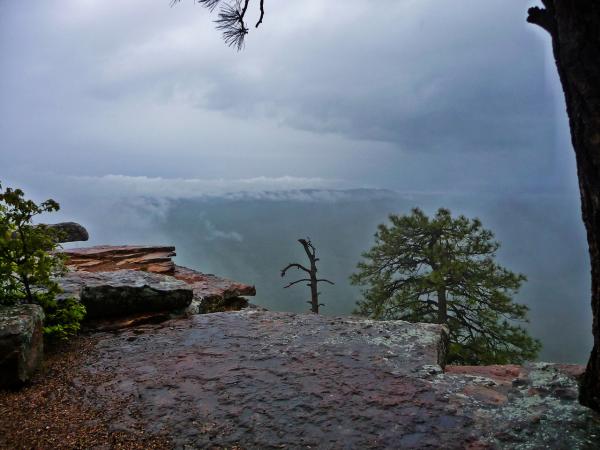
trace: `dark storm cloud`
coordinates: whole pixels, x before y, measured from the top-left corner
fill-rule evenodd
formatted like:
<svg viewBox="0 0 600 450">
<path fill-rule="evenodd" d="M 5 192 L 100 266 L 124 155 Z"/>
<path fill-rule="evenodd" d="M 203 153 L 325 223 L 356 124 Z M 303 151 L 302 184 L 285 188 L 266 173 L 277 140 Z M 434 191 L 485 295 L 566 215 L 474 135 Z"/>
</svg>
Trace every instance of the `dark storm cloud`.
<svg viewBox="0 0 600 450">
<path fill-rule="evenodd" d="M 31 170 L 102 176 L 108 174 L 186 178 L 238 178 L 260 176 L 330 177 L 403 189 L 504 189 L 508 187 L 554 189 L 575 185 L 563 113 L 554 106 L 562 101 L 554 69 L 548 64 L 549 46 L 546 37 L 525 22 L 525 6 L 521 1 L 419 0 L 268 2 L 269 20 L 249 35 L 247 48 L 240 54 L 224 46 L 206 11 L 190 3 L 167 8 L 168 2 L 77 0 L 63 0 L 56 3 L 37 1 L 26 5 L 16 2 L 0 2 L 0 55 L 3 70 L 0 76 L 0 146 L 0 164 L 14 173 Z M 456 177 L 467 166 L 471 176 Z"/>
<path fill-rule="evenodd" d="M 425 1 L 410 2 L 381 2 L 376 9 L 368 2 L 354 2 L 361 14 L 350 14 L 341 26 L 311 37 L 301 31 L 258 62 L 257 76 L 225 71 L 204 99 L 203 106 L 243 114 L 268 113 L 289 125 L 320 132 L 343 133 L 353 138 L 394 142 L 401 148 L 414 151 L 447 150 L 470 152 L 521 149 L 535 146 L 542 136 L 549 136 L 548 142 L 555 140 L 551 129 L 555 126 L 552 89 L 540 75 L 544 68 L 544 47 L 524 18 L 519 2 L 494 1 L 488 2 Z M 250 36 L 250 45 L 263 46 L 259 32 Z M 331 4 L 331 15 L 340 6 Z M 319 23 L 327 30 L 328 25 L 325 19 Z"/>
</svg>

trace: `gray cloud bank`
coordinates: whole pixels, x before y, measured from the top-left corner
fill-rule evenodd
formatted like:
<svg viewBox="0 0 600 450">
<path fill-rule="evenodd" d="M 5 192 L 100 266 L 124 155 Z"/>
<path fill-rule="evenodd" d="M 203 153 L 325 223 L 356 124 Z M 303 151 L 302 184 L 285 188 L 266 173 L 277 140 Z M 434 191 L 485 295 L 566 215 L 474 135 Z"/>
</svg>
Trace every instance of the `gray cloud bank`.
<svg viewBox="0 0 600 450">
<path fill-rule="evenodd" d="M 345 179 L 397 189 L 531 190 L 562 190 L 576 185 L 561 96 L 546 37 L 524 21 L 526 6 L 521 1 L 379 0 L 269 2 L 268 20 L 249 36 L 247 48 L 239 54 L 224 46 L 205 9 L 185 3 L 169 9 L 168 2 L 77 0 L 50 2 L 0 2 L 0 94 L 3 99 L 0 109 L 0 165 L 4 171 L 26 175 L 30 171 L 94 176 L 111 174 L 175 178 L 237 178 L 294 176 Z"/>
</svg>

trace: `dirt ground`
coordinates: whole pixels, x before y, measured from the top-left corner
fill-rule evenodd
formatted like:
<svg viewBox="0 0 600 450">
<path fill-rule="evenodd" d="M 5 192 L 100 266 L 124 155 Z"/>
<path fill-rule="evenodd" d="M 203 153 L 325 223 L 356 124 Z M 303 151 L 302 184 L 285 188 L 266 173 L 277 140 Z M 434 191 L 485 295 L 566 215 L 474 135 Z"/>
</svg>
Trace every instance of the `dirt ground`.
<svg viewBox="0 0 600 450">
<path fill-rule="evenodd" d="M 149 435 L 140 424 L 133 424 L 125 431 L 111 427 L 113 412 L 126 406 L 117 400 L 107 408 L 105 404 L 101 410 L 83 402 L 83 394 L 84 386 L 91 386 L 102 381 L 100 375 L 94 375 L 80 370 L 81 364 L 86 358 L 93 357 L 96 335 L 81 335 L 67 344 L 61 344 L 46 349 L 44 366 L 36 375 L 30 384 L 17 391 L 0 391 L 0 449 L 87 449 L 91 448 L 132 449 L 167 449 L 173 447 L 164 436 Z"/>
</svg>

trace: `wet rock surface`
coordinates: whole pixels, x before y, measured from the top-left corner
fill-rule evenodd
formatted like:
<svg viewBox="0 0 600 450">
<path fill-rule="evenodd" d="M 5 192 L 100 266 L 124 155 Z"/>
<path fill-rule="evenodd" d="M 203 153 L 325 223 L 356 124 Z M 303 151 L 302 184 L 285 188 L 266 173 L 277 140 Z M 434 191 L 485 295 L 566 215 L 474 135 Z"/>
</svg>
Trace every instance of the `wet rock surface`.
<svg viewBox="0 0 600 450">
<path fill-rule="evenodd" d="M 7 307 L 0 307 L 0 387 L 17 387 L 28 381 L 39 366 L 43 357 L 43 313 L 42 308 L 36 305 L 27 304 Z"/>
<path fill-rule="evenodd" d="M 600 416 L 577 402 L 577 377 L 584 372 L 584 366 L 546 363 L 533 363 L 522 366 L 482 366 L 446 367 L 446 373 L 433 380 L 434 389 L 441 395 L 447 396 L 452 406 L 473 418 L 473 428 L 479 437 L 473 445 L 478 448 L 537 449 L 541 448 L 564 449 L 600 449 Z"/>
<path fill-rule="evenodd" d="M 597 448 L 600 441 L 600 416 L 579 405 L 574 397 L 578 367 L 540 363 L 527 366 L 492 366 L 488 369 L 448 367 L 445 374 L 439 365 L 444 353 L 445 338 L 443 329 L 437 325 L 379 322 L 348 317 L 329 318 L 321 316 L 255 311 L 194 315 L 189 320 L 173 320 L 157 325 L 142 326 L 114 335 L 103 335 L 95 349 L 97 354 L 84 369 L 93 374 L 111 374 L 110 379 L 86 391 L 86 402 L 98 405 L 115 398 L 129 399 L 129 406 L 113 419 L 126 428 L 134 418 L 145 423 L 149 432 L 168 435 L 176 448 L 456 448 L 555 448 L 574 449 Z"/>
<path fill-rule="evenodd" d="M 133 270 L 119 270 L 108 272 L 94 272 L 76 271 L 70 272 L 58 280 L 60 286 L 63 291 L 62 297 L 76 297 L 87 309 L 86 319 L 92 319 L 127 316 L 138 313 L 182 310 L 190 305 L 193 297 L 193 290 L 188 284 L 173 277 L 169 276 Z"/>
<path fill-rule="evenodd" d="M 577 378 L 584 368 L 578 366 L 539 363 L 522 366 L 449 366 L 443 369 L 447 342 L 445 329 L 437 325 L 374 321 L 352 317 L 330 317 L 270 312 L 251 308 L 238 312 L 193 315 L 214 308 L 237 309 L 247 302 L 240 296 L 255 295 L 254 287 L 174 265 L 171 260 L 174 249 L 157 252 L 157 247 L 121 247 L 115 252 L 104 246 L 101 250 L 88 250 L 89 258 L 71 258 L 71 268 L 76 270 L 71 292 L 85 292 L 88 281 L 104 276 L 97 268 L 128 266 L 133 274 L 162 277 L 172 283 L 182 283 L 192 298 L 186 314 L 172 320 L 173 314 L 148 314 L 147 308 L 133 316 L 121 319 L 131 327 L 120 331 L 95 333 L 91 352 L 78 368 L 72 384 L 86 408 L 103 411 L 111 433 L 131 433 L 134 428 L 165 439 L 174 448 L 346 448 L 593 449 L 600 448 L 600 416 L 577 403 Z M 114 330 L 115 319 L 96 329 Z M 153 267 L 161 273 L 167 266 L 172 276 L 153 274 Z"/>
<path fill-rule="evenodd" d="M 116 420 L 124 427 L 135 417 L 140 418 L 152 433 L 167 433 L 177 448 L 205 448 L 214 445 L 218 448 L 231 448 L 238 445 L 242 448 L 374 448 L 451 443 L 445 448 L 461 448 L 464 441 L 454 442 L 457 428 L 467 427 L 473 420 L 449 412 L 447 403 L 437 400 L 428 378 L 441 371 L 438 364 L 445 339 L 443 328 L 436 325 L 414 324 L 267 312 L 244 311 L 191 316 L 188 320 L 169 321 L 157 326 L 146 326 L 103 337 L 96 347 L 97 355 L 87 369 L 92 373 L 110 373 L 112 377 L 104 383 L 88 390 L 86 397 L 90 404 L 99 405 L 115 397 L 131 399 L 131 405 Z"/>
<path fill-rule="evenodd" d="M 351 317 L 329 317 L 247 310 L 240 312 L 197 315 L 156 324 L 141 325 L 116 333 L 96 333 L 79 338 L 79 346 L 66 356 L 71 365 L 60 368 L 60 379 L 50 373 L 41 385 L 15 393 L 0 393 L 0 446 L 26 448 L 198 448 L 222 449 L 316 448 L 541 449 L 598 449 L 600 430 L 599 416 L 574 401 L 577 377 L 583 367 L 540 363 L 523 366 L 446 367 L 444 372 L 439 364 L 445 353 L 444 329 L 436 325 L 378 322 Z"/>
</svg>

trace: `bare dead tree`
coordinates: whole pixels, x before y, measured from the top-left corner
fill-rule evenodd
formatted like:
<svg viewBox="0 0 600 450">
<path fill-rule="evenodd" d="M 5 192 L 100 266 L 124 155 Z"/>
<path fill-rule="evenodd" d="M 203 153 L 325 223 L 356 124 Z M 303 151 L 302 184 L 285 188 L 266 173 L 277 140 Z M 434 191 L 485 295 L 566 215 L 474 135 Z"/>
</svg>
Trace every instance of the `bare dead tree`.
<svg viewBox="0 0 600 450">
<path fill-rule="evenodd" d="M 319 307 L 324 305 L 317 300 L 320 293 L 318 290 L 318 282 L 325 282 L 334 285 L 332 281 L 325 279 L 319 279 L 317 276 L 317 268 L 316 263 L 320 260 L 316 256 L 316 250 L 309 238 L 297 240 L 303 247 L 306 253 L 310 263 L 310 269 L 298 263 L 291 263 L 281 270 L 281 276 L 284 277 L 290 268 L 295 268 L 303 271 L 307 273 L 306 277 L 289 283 L 289 284 L 283 287 L 288 288 L 296 284 L 303 282 L 307 282 L 311 292 L 311 300 L 307 302 L 311 305 L 311 312 L 318 314 L 319 312 Z"/>
<path fill-rule="evenodd" d="M 245 19 L 251 0 L 195 0 L 193 1 L 207 8 L 211 13 L 219 5 L 218 17 L 215 21 L 217 30 L 222 31 L 224 40 L 227 45 L 231 47 L 235 47 L 239 52 L 244 46 L 245 38 L 249 30 L 245 22 Z M 257 28 L 262 24 L 265 12 L 264 7 L 264 0 L 257 0 L 259 5 L 260 13 L 259 18 L 255 26 Z M 180 0 L 171 0 L 171 7 L 182 1 Z"/>
</svg>

